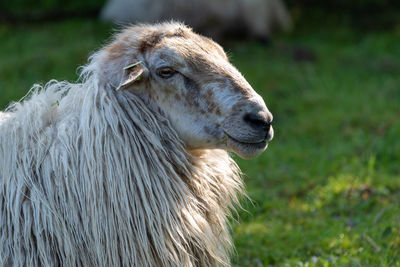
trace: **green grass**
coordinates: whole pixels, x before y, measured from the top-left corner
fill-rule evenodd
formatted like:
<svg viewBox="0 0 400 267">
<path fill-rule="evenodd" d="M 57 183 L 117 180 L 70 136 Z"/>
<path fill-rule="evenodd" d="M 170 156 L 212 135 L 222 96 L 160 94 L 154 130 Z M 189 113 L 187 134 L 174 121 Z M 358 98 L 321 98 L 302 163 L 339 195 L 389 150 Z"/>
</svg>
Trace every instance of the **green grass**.
<svg viewBox="0 0 400 267">
<path fill-rule="evenodd" d="M 248 192 L 253 202 L 243 201 L 245 211 L 240 211 L 239 224 L 233 225 L 233 234 L 237 252 L 234 266 L 400 266 L 400 45 L 400 28 L 367 34 L 338 25 L 315 25 L 311 27 L 302 26 L 288 36 L 277 36 L 269 47 L 256 43 L 229 43 L 227 48 L 234 63 L 258 92 L 263 96 L 274 115 L 274 127 L 276 136 L 267 151 L 260 157 L 247 161 L 237 159 L 244 173 Z M 84 64 L 89 53 L 104 44 L 112 32 L 110 26 L 91 21 L 68 21 L 49 25 L 19 26 L 0 26 L 0 108 L 4 107 L 9 101 L 21 98 L 34 82 L 45 82 L 50 79 L 75 80 L 77 66 Z M 297 62 L 292 54 L 300 48 L 308 50 L 314 55 L 315 61 Z"/>
</svg>

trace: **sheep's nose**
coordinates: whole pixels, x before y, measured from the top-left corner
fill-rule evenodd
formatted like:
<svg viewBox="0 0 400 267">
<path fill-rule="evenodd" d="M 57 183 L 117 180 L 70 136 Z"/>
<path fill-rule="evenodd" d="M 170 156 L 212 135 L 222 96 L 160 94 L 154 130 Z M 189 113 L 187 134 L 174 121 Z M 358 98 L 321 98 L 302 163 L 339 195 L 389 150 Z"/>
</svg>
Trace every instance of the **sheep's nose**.
<svg viewBox="0 0 400 267">
<path fill-rule="evenodd" d="M 249 125 L 254 129 L 267 133 L 270 131 L 272 119 L 268 116 L 263 116 L 258 114 L 248 113 L 243 117 L 243 118 L 245 122 Z"/>
</svg>

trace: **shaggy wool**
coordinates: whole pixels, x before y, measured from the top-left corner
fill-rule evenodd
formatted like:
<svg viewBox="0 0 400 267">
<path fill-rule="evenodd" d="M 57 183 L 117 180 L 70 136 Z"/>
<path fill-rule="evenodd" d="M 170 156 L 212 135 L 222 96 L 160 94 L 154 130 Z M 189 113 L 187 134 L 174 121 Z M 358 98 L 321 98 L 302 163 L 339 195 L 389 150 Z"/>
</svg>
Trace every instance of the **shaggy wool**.
<svg viewBox="0 0 400 267">
<path fill-rule="evenodd" d="M 128 90 L 116 93 L 110 86 L 100 84 L 94 67 L 96 58 L 92 56 L 92 61 L 83 69 L 79 84 L 52 81 L 43 87 L 35 86 L 26 99 L 10 106 L 6 112 L 0 115 L 0 266 L 216 266 L 228 266 L 232 246 L 229 233 L 228 217 L 243 187 L 237 166 L 226 151 L 216 149 L 188 151 L 161 111 L 151 109 L 139 98 Z"/>
</svg>

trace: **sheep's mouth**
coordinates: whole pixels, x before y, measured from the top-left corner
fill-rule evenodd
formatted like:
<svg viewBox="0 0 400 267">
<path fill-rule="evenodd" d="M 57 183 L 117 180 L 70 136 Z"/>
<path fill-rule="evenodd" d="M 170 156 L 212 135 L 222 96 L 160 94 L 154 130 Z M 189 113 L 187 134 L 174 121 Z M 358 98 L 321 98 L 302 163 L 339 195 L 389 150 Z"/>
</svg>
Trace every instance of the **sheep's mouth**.
<svg viewBox="0 0 400 267">
<path fill-rule="evenodd" d="M 256 140 L 253 142 L 247 140 L 245 141 L 238 140 L 227 133 L 225 133 L 227 137 L 227 144 L 230 149 L 239 156 L 243 158 L 252 158 L 257 156 L 260 154 L 267 148 L 269 139 L 268 141 L 268 139 L 261 140 L 263 141 Z"/>
<path fill-rule="evenodd" d="M 237 139 L 225 132 L 226 136 L 233 141 L 238 143 L 242 145 L 258 145 L 265 144 L 267 141 L 267 139 L 265 139 L 261 141 L 258 140 L 254 141 L 243 140 L 243 141 Z"/>
</svg>

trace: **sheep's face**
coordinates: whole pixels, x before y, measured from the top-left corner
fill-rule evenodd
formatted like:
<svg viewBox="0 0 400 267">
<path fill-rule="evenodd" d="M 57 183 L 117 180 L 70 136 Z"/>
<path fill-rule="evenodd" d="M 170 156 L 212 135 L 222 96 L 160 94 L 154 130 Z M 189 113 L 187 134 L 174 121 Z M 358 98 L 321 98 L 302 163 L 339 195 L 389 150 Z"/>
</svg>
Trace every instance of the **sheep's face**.
<svg viewBox="0 0 400 267">
<path fill-rule="evenodd" d="M 140 54 L 135 56 L 135 60 L 141 60 L 140 64 L 127 70 L 122 79 L 122 84 L 130 90 L 141 96 L 148 104 L 160 110 L 166 115 L 181 138 L 189 149 L 208 148 L 220 148 L 235 152 L 239 156 L 245 158 L 255 157 L 265 150 L 268 142 L 273 138 L 272 117 L 263 100 L 252 88 L 240 73 L 229 61 L 224 51 L 220 46 L 209 39 L 198 35 L 182 25 L 168 24 L 162 31 L 150 30 L 145 27 L 141 33 L 142 40 L 136 44 L 136 50 Z M 127 77 L 135 77 L 140 76 L 140 81 L 131 83 Z"/>
</svg>

